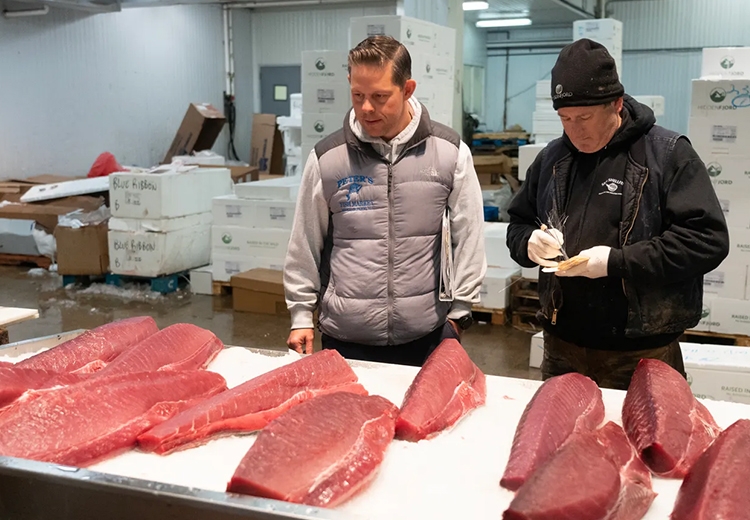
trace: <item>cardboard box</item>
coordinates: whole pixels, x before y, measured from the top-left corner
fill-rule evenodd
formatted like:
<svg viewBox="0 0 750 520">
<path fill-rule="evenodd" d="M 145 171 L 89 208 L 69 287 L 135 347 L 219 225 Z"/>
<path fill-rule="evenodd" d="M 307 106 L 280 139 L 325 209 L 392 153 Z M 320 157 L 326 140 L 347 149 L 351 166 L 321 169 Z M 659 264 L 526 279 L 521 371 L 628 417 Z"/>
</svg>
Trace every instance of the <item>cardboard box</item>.
<svg viewBox="0 0 750 520">
<path fill-rule="evenodd" d="M 212 233 L 211 248 L 212 254 L 225 255 L 238 255 L 236 256 L 274 258 L 281 261 L 285 258 L 291 233 L 291 230 L 277 229 L 248 228 L 237 226 L 213 226 Z"/>
<path fill-rule="evenodd" d="M 237 311 L 279 315 L 289 315 L 284 294 L 283 273 L 279 271 L 266 269 L 253 269 L 231 277 L 231 283 L 233 290 L 233 308 Z"/>
<path fill-rule="evenodd" d="M 712 48 L 703 48 L 702 59 L 701 77 L 718 77 L 726 79 L 738 79 L 750 77 L 750 47 L 716 47 Z"/>
<path fill-rule="evenodd" d="M 55 229 L 54 234 L 56 240 L 58 273 L 62 275 L 100 275 L 109 272 L 108 223 L 104 222 L 94 226 L 85 226 L 78 228 L 59 226 Z"/>
<path fill-rule="evenodd" d="M 193 152 L 211 149 L 222 130 L 225 123 L 225 119 L 221 112 L 209 104 L 190 104 L 172 143 L 162 162 L 170 163 L 174 155 L 189 155 Z"/>
<path fill-rule="evenodd" d="M 100 197 L 84 196 L 76 196 L 48 201 L 33 203 L 16 203 L 10 204 L 0 207 L 0 218 L 8 219 L 31 220 L 35 221 L 37 225 L 49 232 L 54 231 L 60 215 L 64 215 L 78 209 L 84 210 L 86 212 L 97 210 L 104 203 L 104 199 Z"/>
<path fill-rule="evenodd" d="M 250 257 L 239 255 L 234 255 L 220 254 L 214 252 L 212 255 L 212 274 L 213 280 L 225 282 L 230 281 L 231 277 L 242 272 L 258 268 L 262 268 L 282 271 L 284 266 L 284 259 L 261 257 Z"/>
<path fill-rule="evenodd" d="M 34 235 L 35 222 L 32 220 L 8 219 L 0 218 L 0 254 L 38 256 L 39 252 Z"/>
<path fill-rule="evenodd" d="M 349 47 L 353 48 L 368 37 L 375 35 L 386 35 L 391 36 L 400 41 L 409 50 L 410 54 L 417 52 L 435 52 L 438 46 L 436 41 L 438 36 L 435 25 L 425 21 L 412 18 L 394 15 L 385 15 L 381 16 L 369 16 L 350 19 Z"/>
<path fill-rule="evenodd" d="M 276 115 L 272 114 L 254 114 L 252 124 L 250 165 L 258 168 L 260 175 L 264 174 L 283 175 L 283 152 L 284 150 L 283 139 L 276 123 Z"/>
<path fill-rule="evenodd" d="M 685 368 L 692 393 L 698 398 L 736 402 L 750 404 L 750 349 L 743 347 L 703 344 L 683 343 L 681 346 Z"/>
<path fill-rule="evenodd" d="M 508 269 L 488 267 L 480 291 L 480 307 L 488 309 L 507 309 L 510 305 L 510 294 L 509 287 L 512 282 L 512 278 L 520 275 L 521 269 Z"/>
<path fill-rule="evenodd" d="M 529 366 L 533 368 L 540 368 L 543 360 L 544 352 L 544 341 L 543 332 L 538 332 L 532 336 L 530 344 Z"/>
<path fill-rule="evenodd" d="M 260 228 L 274 228 L 291 229 L 294 217 L 296 202 L 287 200 L 259 200 L 238 198 L 235 194 L 213 198 L 213 225 L 233 225 Z"/>
<path fill-rule="evenodd" d="M 302 83 L 308 82 L 327 83 L 335 83 L 348 84 L 348 51 L 322 50 L 302 51 L 302 65 L 301 69 L 302 79 Z"/>
<path fill-rule="evenodd" d="M 716 122 L 733 124 L 747 121 L 750 114 L 750 80 L 715 80 L 697 79 L 692 81 L 691 117 L 698 118 L 713 118 Z"/>
<path fill-rule="evenodd" d="M 490 267 L 495 267 L 517 269 L 521 268 L 518 264 L 512 260 L 509 249 L 506 244 L 506 236 L 508 224 L 506 223 L 484 222 L 485 249 L 487 264 Z"/>
<path fill-rule="evenodd" d="M 117 274 L 147 277 L 155 277 L 160 275 L 177 273 L 208 264 L 210 259 L 211 247 L 211 225 L 205 224 L 163 233 L 138 231 L 134 232 L 109 230 L 108 239 L 111 272 Z"/>
<path fill-rule="evenodd" d="M 296 201 L 301 179 L 300 177 L 281 177 L 273 179 L 261 180 L 256 182 L 242 183 L 235 186 L 235 193 L 239 198 L 250 199 L 281 200 Z"/>
<path fill-rule="evenodd" d="M 328 113 L 339 114 L 346 113 L 351 107 L 351 91 L 348 83 L 331 83 L 311 82 L 309 81 L 302 84 L 302 97 L 303 113 Z"/>
<path fill-rule="evenodd" d="M 502 175 L 511 173 L 512 169 L 512 158 L 503 154 L 495 154 L 493 155 L 476 155 L 472 156 L 474 167 L 477 174 L 497 174 Z"/>
<path fill-rule="evenodd" d="M 167 173 L 116 173 L 110 175 L 110 203 L 112 216 L 127 218 L 148 218 L 152 219 L 173 218 L 211 211 L 213 197 L 233 193 L 233 183 L 228 168 L 200 168 L 179 173 L 174 171 Z"/>
<path fill-rule="evenodd" d="M 518 151 L 518 176 L 519 180 L 525 180 L 526 178 L 527 172 L 533 162 L 541 151 L 545 148 L 546 144 L 532 144 L 528 145 L 519 146 Z"/>
<path fill-rule="evenodd" d="M 317 113 L 303 112 L 302 117 L 302 156 L 306 159 L 307 155 L 304 150 L 306 143 L 312 143 L 313 146 L 322 139 L 342 128 L 347 113 Z"/>
</svg>

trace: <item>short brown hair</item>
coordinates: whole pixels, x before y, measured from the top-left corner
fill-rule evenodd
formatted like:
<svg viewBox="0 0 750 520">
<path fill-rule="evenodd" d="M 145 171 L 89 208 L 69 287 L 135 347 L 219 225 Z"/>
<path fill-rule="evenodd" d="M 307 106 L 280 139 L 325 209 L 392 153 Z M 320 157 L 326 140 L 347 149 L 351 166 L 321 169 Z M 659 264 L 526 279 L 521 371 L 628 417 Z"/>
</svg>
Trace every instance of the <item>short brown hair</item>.
<svg viewBox="0 0 750 520">
<path fill-rule="evenodd" d="M 358 65 L 365 65 L 383 67 L 389 63 L 393 64 L 392 82 L 401 88 L 405 86 L 407 80 L 411 79 L 411 57 L 405 46 L 393 37 L 381 35 L 367 37 L 348 53 L 348 70 L 350 74 L 353 66 Z"/>
</svg>

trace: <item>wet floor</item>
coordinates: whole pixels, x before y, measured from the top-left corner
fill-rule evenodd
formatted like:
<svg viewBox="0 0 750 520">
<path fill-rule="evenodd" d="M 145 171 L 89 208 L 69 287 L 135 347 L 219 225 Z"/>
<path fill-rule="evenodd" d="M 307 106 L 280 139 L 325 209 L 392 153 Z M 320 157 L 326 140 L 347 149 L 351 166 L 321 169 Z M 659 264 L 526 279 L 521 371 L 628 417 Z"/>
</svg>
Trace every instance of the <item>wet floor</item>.
<svg viewBox="0 0 750 520">
<path fill-rule="evenodd" d="M 62 287 L 62 277 L 44 270 L 21 267 L 0 267 L 0 306 L 39 308 L 40 318 L 8 327 L 11 342 L 34 338 L 77 329 L 95 327 L 114 320 L 137 315 L 151 315 L 161 328 L 179 322 L 188 322 L 213 331 L 226 345 L 285 350 L 289 324 L 289 317 L 234 312 L 231 307 L 231 296 L 216 297 L 191 294 L 187 287 L 175 293 L 162 295 L 148 291 L 142 285 L 128 285 L 122 288 L 96 283 L 86 287 Z M 528 367 L 530 334 L 507 326 L 497 326 L 477 323 L 465 333 L 462 343 L 474 361 L 486 374 L 535 379 L 540 379 L 540 371 Z"/>
</svg>

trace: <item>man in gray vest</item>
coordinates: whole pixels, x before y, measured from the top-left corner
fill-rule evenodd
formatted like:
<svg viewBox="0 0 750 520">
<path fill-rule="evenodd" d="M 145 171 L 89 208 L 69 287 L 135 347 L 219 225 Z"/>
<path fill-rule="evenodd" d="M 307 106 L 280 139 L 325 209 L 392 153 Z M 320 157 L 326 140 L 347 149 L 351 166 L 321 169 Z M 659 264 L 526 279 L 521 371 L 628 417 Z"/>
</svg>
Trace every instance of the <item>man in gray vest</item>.
<svg viewBox="0 0 750 520">
<path fill-rule="evenodd" d="M 304 168 L 284 272 L 285 294 L 292 321 L 288 345 L 298 352 L 312 353 L 314 334 L 313 312 L 318 309 L 322 348 L 334 348 L 347 358 L 420 366 L 444 337 L 458 337 L 471 323 L 471 305 L 477 302 L 486 267 L 484 248 L 482 195 L 469 150 L 454 130 L 431 120 L 424 106 L 413 97 L 417 84 L 411 77 L 411 58 L 405 47 L 392 37 L 374 35 L 349 52 L 349 77 L 353 107 L 343 121 L 343 128 L 316 144 Z"/>
</svg>

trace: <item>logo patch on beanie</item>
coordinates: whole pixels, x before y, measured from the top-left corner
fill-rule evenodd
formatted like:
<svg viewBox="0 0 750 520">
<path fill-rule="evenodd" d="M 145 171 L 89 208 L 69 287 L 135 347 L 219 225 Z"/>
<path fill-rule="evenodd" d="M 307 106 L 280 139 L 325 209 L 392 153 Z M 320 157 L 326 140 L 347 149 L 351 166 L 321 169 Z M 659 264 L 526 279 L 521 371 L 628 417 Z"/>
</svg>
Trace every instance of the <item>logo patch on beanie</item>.
<svg viewBox="0 0 750 520">
<path fill-rule="evenodd" d="M 552 96 L 553 101 L 554 100 L 571 97 L 573 96 L 573 92 L 564 92 L 564 88 L 561 84 L 557 84 L 555 88 L 555 95 Z"/>
</svg>

